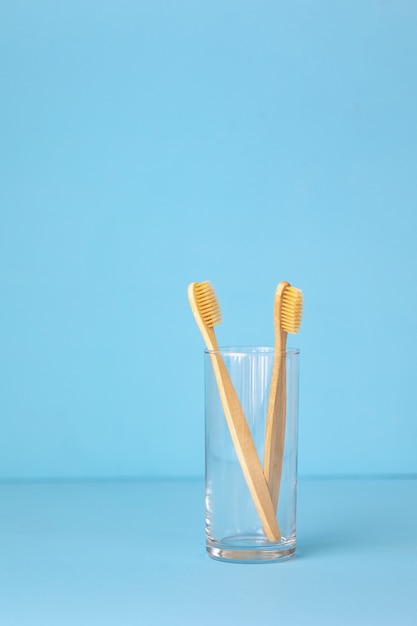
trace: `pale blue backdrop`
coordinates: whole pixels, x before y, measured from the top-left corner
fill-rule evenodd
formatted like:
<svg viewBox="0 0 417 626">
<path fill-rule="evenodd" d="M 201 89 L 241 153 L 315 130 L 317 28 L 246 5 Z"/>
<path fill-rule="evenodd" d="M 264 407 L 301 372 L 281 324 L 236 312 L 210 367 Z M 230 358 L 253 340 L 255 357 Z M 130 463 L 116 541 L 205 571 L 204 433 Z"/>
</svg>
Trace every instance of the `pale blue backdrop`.
<svg viewBox="0 0 417 626">
<path fill-rule="evenodd" d="M 220 299 L 224 321 L 217 331 L 220 344 L 269 344 L 273 341 L 272 302 L 276 283 L 286 279 L 304 291 L 305 305 L 302 332 L 289 343 L 301 349 L 299 468 L 302 474 L 396 474 L 417 472 L 416 304 L 417 114 L 417 3 L 405 0 L 236 1 L 230 0 L 77 1 L 15 0 L 0 6 L 0 296 L 0 478 L 175 476 L 196 476 L 204 473 L 202 341 L 188 307 L 186 292 L 189 281 L 211 280 Z"/>
</svg>

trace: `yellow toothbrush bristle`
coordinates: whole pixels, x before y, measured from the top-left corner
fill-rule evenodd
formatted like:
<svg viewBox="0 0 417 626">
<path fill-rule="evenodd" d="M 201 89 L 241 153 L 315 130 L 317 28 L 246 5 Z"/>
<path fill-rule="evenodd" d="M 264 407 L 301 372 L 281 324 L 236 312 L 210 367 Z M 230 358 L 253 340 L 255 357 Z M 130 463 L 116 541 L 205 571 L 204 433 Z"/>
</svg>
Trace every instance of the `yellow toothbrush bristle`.
<svg viewBox="0 0 417 626">
<path fill-rule="evenodd" d="M 220 307 L 214 290 L 210 282 L 205 281 L 200 283 L 195 283 L 194 290 L 196 303 L 202 319 L 206 325 L 206 326 L 211 328 L 221 323 L 222 320 Z"/>
<path fill-rule="evenodd" d="M 302 314 L 303 300 L 302 291 L 289 285 L 290 286 L 286 287 L 282 296 L 281 309 L 281 326 L 284 331 L 296 334 L 300 327 Z"/>
</svg>

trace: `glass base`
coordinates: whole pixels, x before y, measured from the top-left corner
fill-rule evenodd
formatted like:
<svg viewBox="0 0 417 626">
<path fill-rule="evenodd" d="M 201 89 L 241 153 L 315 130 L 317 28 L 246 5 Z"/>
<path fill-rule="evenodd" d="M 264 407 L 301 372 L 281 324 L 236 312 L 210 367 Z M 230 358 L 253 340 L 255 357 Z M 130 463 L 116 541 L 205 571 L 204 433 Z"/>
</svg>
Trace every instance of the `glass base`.
<svg viewBox="0 0 417 626">
<path fill-rule="evenodd" d="M 291 541 L 283 541 L 277 544 L 272 543 L 265 539 L 259 538 L 259 536 L 236 536 L 226 538 L 220 542 L 207 539 L 206 547 L 208 555 L 212 558 L 216 560 L 238 563 L 262 563 L 283 561 L 289 559 L 294 555 L 296 548 L 295 540 Z"/>
</svg>

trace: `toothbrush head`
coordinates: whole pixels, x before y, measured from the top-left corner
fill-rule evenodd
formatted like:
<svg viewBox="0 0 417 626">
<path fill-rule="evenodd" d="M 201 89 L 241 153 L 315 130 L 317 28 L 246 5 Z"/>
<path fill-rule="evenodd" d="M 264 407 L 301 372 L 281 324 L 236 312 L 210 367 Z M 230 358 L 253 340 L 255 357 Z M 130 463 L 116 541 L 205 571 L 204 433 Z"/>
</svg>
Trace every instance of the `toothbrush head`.
<svg viewBox="0 0 417 626">
<path fill-rule="evenodd" d="M 302 291 L 294 287 L 287 283 L 282 291 L 280 313 L 280 324 L 283 331 L 295 334 L 299 331 L 301 324 L 303 301 Z"/>
<path fill-rule="evenodd" d="M 190 284 L 188 290 L 189 299 L 194 312 L 194 305 L 196 308 L 199 316 L 206 327 L 211 328 L 221 323 L 222 319 L 220 307 L 214 290 L 210 282 L 206 281 L 198 283 L 196 282 Z"/>
</svg>

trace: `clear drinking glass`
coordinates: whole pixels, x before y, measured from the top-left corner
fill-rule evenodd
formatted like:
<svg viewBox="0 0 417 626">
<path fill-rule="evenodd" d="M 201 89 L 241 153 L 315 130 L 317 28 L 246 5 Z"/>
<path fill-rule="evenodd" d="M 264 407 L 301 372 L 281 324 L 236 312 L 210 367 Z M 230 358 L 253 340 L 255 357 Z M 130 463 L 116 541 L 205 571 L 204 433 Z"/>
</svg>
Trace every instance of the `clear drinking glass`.
<svg viewBox="0 0 417 626">
<path fill-rule="evenodd" d="M 205 454 L 206 464 L 206 545 L 208 554 L 215 559 L 238 562 L 270 562 L 289 558 L 294 554 L 296 546 L 297 439 L 299 359 L 299 350 L 290 349 L 278 356 L 284 365 L 281 369 L 284 377 L 281 389 L 285 389 L 283 425 L 285 430 L 282 468 L 276 517 L 280 532 L 280 540 L 271 540 L 266 535 L 246 481 L 226 421 L 213 368 L 212 357 L 222 359 L 241 404 L 256 450 L 262 469 L 264 461 L 264 444 L 269 394 L 275 355 L 274 348 L 267 347 L 231 348 L 227 347 L 214 352 L 205 349 L 205 414 L 206 436 Z"/>
</svg>

